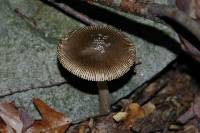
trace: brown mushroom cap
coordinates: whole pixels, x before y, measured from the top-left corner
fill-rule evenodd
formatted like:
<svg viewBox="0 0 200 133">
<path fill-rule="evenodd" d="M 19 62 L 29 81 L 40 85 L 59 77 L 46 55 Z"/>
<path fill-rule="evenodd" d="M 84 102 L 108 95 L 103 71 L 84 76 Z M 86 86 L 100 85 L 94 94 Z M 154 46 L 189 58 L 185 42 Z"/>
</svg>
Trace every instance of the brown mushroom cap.
<svg viewBox="0 0 200 133">
<path fill-rule="evenodd" d="M 63 66 L 69 71 L 75 75 L 84 79 L 92 81 L 109 81 L 120 77 L 130 70 L 130 68 L 135 62 L 135 47 L 131 43 L 131 41 L 126 38 L 122 33 L 110 27 L 106 26 L 88 26 L 90 27 L 85 27 L 78 30 L 72 32 L 61 40 L 58 46 L 58 58 Z"/>
</svg>

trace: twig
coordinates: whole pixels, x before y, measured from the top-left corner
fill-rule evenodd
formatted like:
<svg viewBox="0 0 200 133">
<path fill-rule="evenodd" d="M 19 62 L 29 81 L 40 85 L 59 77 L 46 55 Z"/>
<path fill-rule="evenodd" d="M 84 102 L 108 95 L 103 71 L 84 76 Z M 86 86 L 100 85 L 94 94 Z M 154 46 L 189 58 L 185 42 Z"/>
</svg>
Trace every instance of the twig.
<svg viewBox="0 0 200 133">
<path fill-rule="evenodd" d="M 53 0 L 44 0 L 42 1 L 47 2 L 60 9 L 66 13 L 74 17 L 79 20 L 88 25 L 96 25 L 97 23 L 93 20 L 91 19 L 87 16 L 77 11 L 63 3 L 56 2 Z"/>
<path fill-rule="evenodd" d="M 200 62 L 200 51 L 195 47 L 186 39 L 180 35 L 179 36 L 181 40 L 181 47 L 186 53 L 199 62 Z"/>
<path fill-rule="evenodd" d="M 19 89 L 12 91 L 10 88 L 10 91 L 6 93 L 0 94 L 0 98 L 7 96 L 13 95 L 14 94 L 24 92 L 31 90 L 42 88 L 48 88 L 56 86 L 59 86 L 67 83 L 67 81 L 61 81 L 59 82 L 55 82 L 47 84 L 41 85 L 36 86 L 30 85 L 30 87 L 22 88 L 23 89 Z"/>
<path fill-rule="evenodd" d="M 148 5 L 146 9 L 148 9 L 144 12 L 149 13 L 150 13 L 159 17 L 164 17 L 162 16 L 168 17 L 174 20 L 183 26 L 188 30 L 195 36 L 196 36 L 199 41 L 200 41 L 200 24 L 196 21 L 194 20 L 183 12 L 178 9 L 178 8 L 171 6 L 162 5 L 156 4 L 151 4 L 149 5 Z"/>
<path fill-rule="evenodd" d="M 26 16 L 26 15 L 22 13 L 19 9 L 15 9 L 14 12 L 20 17 L 25 20 L 30 21 L 33 26 L 36 27 L 37 27 L 37 23 L 34 18 Z"/>
</svg>

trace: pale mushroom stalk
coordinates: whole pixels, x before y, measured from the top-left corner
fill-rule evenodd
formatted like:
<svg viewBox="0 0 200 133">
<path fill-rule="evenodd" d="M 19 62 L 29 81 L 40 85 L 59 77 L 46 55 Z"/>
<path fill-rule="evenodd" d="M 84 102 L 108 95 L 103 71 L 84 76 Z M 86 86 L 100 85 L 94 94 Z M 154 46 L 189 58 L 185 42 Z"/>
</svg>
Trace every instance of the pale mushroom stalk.
<svg viewBox="0 0 200 133">
<path fill-rule="evenodd" d="M 110 112 L 109 93 L 108 86 L 106 81 L 102 81 L 104 82 L 97 82 L 97 84 L 99 95 L 99 104 L 100 112 L 101 114 L 105 114 L 109 112 Z"/>
</svg>

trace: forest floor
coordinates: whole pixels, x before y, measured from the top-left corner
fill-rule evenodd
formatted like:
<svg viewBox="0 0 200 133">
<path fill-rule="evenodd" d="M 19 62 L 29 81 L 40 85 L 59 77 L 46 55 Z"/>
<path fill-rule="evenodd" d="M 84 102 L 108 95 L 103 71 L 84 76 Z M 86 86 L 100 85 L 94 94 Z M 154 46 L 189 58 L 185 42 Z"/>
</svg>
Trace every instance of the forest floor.
<svg viewBox="0 0 200 133">
<path fill-rule="evenodd" d="M 33 99 L 33 102 L 43 118 L 40 120 L 33 120 L 22 108 L 17 108 L 13 102 L 1 103 L 0 106 L 1 111 L 0 115 L 3 121 L 1 121 L 0 126 L 1 132 L 12 132 L 17 131 L 21 132 L 24 131 L 30 133 L 41 132 L 56 133 L 54 132 L 81 133 L 132 133 L 130 132 L 139 133 L 197 133 L 200 131 L 199 127 L 200 109 L 199 70 L 198 72 L 199 64 L 193 61 L 189 58 L 185 56 L 180 56 L 163 71 L 147 83 L 143 85 L 130 97 L 123 98 L 114 104 L 112 106 L 112 110 L 110 113 L 106 114 L 88 117 L 80 120 L 72 121 L 62 113 L 58 112 L 51 108 L 39 99 Z"/>
</svg>

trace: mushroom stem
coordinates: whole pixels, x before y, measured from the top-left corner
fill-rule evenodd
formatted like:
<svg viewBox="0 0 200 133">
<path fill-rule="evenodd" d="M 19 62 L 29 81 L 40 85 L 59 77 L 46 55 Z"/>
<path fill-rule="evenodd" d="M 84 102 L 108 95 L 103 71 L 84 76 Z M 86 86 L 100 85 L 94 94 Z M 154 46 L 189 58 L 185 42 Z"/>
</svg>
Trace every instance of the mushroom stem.
<svg viewBox="0 0 200 133">
<path fill-rule="evenodd" d="M 109 112 L 110 112 L 109 96 L 109 92 L 106 80 L 105 82 L 97 82 L 98 89 L 99 95 L 99 103 L 100 113 L 105 114 Z"/>
</svg>

